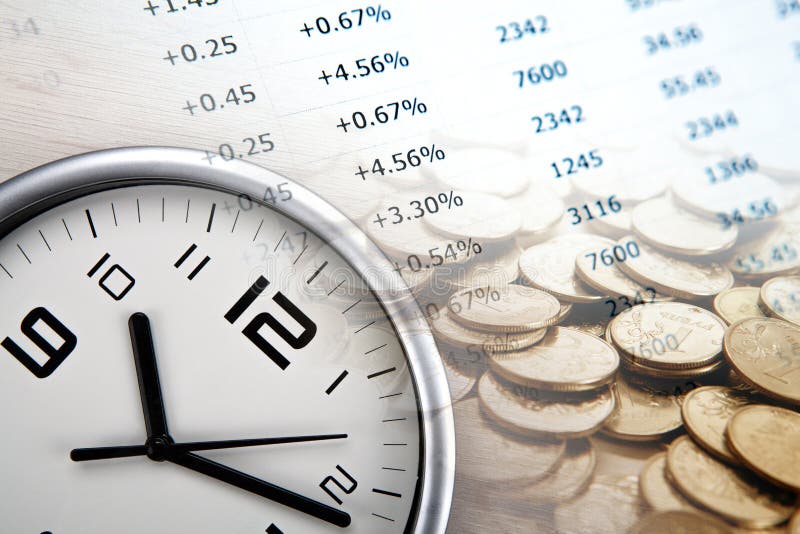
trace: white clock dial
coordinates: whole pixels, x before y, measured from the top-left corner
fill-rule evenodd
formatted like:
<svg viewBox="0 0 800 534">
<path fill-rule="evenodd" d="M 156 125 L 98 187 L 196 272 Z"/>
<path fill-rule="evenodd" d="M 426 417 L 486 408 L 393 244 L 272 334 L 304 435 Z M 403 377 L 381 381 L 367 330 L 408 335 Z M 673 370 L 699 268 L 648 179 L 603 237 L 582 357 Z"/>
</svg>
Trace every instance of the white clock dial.
<svg viewBox="0 0 800 534">
<path fill-rule="evenodd" d="M 0 240 L 0 341 L 0 397 L 2 426 L 0 513 L 6 532 L 207 532 L 264 533 L 353 532 L 402 532 L 413 524 L 419 497 L 423 458 L 422 420 L 417 390 L 402 343 L 379 304 L 347 261 L 309 229 L 276 211 L 233 194 L 189 185 L 141 184 L 90 193 L 51 208 L 17 226 Z M 155 461 L 146 455 L 79 461 L 70 458 L 71 450 L 115 446 L 143 447 L 148 437 L 143 408 L 149 363 L 135 360 L 136 344 L 133 316 L 149 320 L 164 410 L 169 438 L 178 444 L 245 439 L 317 436 L 318 440 L 189 452 L 170 449 L 174 461 Z M 220 466 L 257 480 L 257 492 L 219 478 Z M 260 481 L 279 489 L 277 498 L 260 495 Z M 193 466 L 195 455 L 213 462 Z M 160 460 L 152 443 L 150 457 Z"/>
</svg>

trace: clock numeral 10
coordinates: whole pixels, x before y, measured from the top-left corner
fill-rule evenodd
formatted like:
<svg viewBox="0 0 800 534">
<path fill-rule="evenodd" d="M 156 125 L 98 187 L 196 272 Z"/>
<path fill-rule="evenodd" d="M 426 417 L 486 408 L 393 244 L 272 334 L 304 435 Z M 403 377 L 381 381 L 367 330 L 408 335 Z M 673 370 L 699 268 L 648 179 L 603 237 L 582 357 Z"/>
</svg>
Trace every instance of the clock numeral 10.
<svg viewBox="0 0 800 534">
<path fill-rule="evenodd" d="M 320 483 L 320 487 L 339 505 L 343 504 L 343 502 L 331 489 L 327 487 L 328 483 L 331 482 L 337 486 L 347 495 L 351 494 L 357 487 L 357 481 L 339 465 L 336 465 L 336 469 L 349 480 L 351 486 L 347 488 L 333 476 L 328 476 Z"/>
<path fill-rule="evenodd" d="M 77 337 L 47 309 L 42 307 L 37 307 L 25 316 L 21 323 L 21 332 L 38 348 L 48 357 L 47 362 L 42 365 L 25 351 L 14 341 L 7 336 L 0 344 L 5 349 L 38 378 L 42 379 L 50 376 L 61 363 L 73 352 L 77 345 Z M 53 337 L 49 336 L 50 340 L 44 337 L 35 327 L 40 323 L 45 325 L 62 340 L 59 348 L 50 343 Z"/>
<path fill-rule="evenodd" d="M 136 281 L 127 271 L 118 264 L 114 264 L 101 277 L 98 284 L 107 294 L 117 301 L 122 300 L 130 291 L 134 286 Z M 110 253 L 105 253 L 86 275 L 91 279 L 100 269 L 110 257 Z"/>
<path fill-rule="evenodd" d="M 317 331 L 317 325 L 285 296 L 281 292 L 277 292 L 271 299 L 303 327 L 303 331 L 299 336 L 295 336 L 281 324 L 274 316 L 266 312 L 259 313 L 245 327 L 242 332 L 249 340 L 284 371 L 291 362 L 265 338 L 259 331 L 264 325 L 268 326 L 274 331 L 290 346 L 294 349 L 300 349 L 308 345 L 314 337 Z M 229 310 L 224 317 L 230 324 L 234 324 L 263 292 L 270 283 L 264 276 L 260 276 Z"/>
</svg>

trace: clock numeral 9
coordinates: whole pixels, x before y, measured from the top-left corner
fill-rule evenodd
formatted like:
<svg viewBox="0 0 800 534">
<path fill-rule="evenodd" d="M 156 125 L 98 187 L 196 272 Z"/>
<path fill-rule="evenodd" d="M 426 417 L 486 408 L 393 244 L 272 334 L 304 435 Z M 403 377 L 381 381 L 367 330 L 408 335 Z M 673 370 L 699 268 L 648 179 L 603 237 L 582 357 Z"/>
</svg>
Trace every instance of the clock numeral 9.
<svg viewBox="0 0 800 534">
<path fill-rule="evenodd" d="M 274 331 L 290 346 L 294 349 L 300 349 L 308 345 L 317 332 L 317 325 L 286 297 L 281 292 L 277 292 L 271 299 L 303 327 L 303 331 L 299 336 L 295 336 L 288 330 L 270 313 L 263 312 L 255 316 L 245 327 L 242 332 L 245 336 L 276 364 L 284 371 L 291 362 L 265 338 L 259 331 L 264 325 L 268 326 Z M 264 276 L 260 276 L 223 317 L 233 325 L 263 292 L 270 283 Z"/>
<path fill-rule="evenodd" d="M 67 327 L 45 308 L 37 307 L 27 314 L 21 323 L 21 332 L 38 348 L 48 357 L 48 361 L 43 365 L 40 364 L 8 336 L 0 344 L 4 348 L 22 364 L 37 377 L 41 379 L 50 376 L 55 370 L 74 350 L 77 344 L 77 337 Z M 62 341 L 59 347 L 53 346 L 50 341 L 40 334 L 35 328 L 40 322 L 50 328 Z"/>
<path fill-rule="evenodd" d="M 320 483 L 320 487 L 339 505 L 343 504 L 343 501 L 329 488 L 327 486 L 330 481 L 337 486 L 347 495 L 351 494 L 357 487 L 357 481 L 338 464 L 335 468 L 350 481 L 351 485 L 348 489 L 333 476 L 328 476 Z"/>
</svg>

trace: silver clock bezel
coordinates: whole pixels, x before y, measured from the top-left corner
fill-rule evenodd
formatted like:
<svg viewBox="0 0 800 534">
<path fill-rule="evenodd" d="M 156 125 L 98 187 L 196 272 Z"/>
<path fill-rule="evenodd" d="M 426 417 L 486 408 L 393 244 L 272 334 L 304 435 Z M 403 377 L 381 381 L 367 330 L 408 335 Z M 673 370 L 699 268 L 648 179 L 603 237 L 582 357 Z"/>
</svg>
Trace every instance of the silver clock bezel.
<svg viewBox="0 0 800 534">
<path fill-rule="evenodd" d="M 411 327 L 420 311 L 405 283 L 380 250 L 356 225 L 326 201 L 295 181 L 254 164 L 238 160 L 224 161 L 221 157 L 211 161 L 205 152 L 191 149 L 164 147 L 127 147 L 97 151 L 69 157 L 37 167 L 0 184 L 0 239 L 14 227 L 57 204 L 95 191 L 140 183 L 181 183 L 242 194 L 307 226 L 347 260 L 369 285 L 391 320 L 406 353 L 418 398 L 423 438 L 421 476 L 415 516 L 409 518 L 415 533 L 444 533 L 449 519 L 455 469 L 455 433 L 448 387 L 442 362 L 432 335 L 427 328 Z M 268 186 L 276 190 L 278 184 L 290 183 L 292 200 L 271 204 L 261 201 Z"/>
</svg>

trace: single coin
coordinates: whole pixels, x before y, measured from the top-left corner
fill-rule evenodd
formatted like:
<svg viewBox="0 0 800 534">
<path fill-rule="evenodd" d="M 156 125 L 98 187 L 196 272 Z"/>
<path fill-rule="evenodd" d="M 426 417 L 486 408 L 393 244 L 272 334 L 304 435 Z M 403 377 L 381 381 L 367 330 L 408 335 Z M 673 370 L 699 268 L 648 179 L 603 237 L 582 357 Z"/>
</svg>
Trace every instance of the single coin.
<svg viewBox="0 0 800 534">
<path fill-rule="evenodd" d="M 521 386 L 558 391 L 585 391 L 598 388 L 614 380 L 619 364 L 619 357 L 616 350 L 609 344 L 596 336 L 575 330 L 556 326 L 548 328 L 547 334 L 538 344 L 519 351 L 503 353 L 490 352 L 490 366 L 493 371 L 505 379 Z"/>
<path fill-rule="evenodd" d="M 795 223 L 786 223 L 766 235 L 760 235 L 755 239 L 747 241 L 735 247 L 727 265 L 734 274 L 752 278 L 763 279 L 775 276 L 791 274 L 800 269 L 800 224 Z"/>
<path fill-rule="evenodd" d="M 518 260 L 522 249 L 513 242 L 507 243 L 497 243 L 495 247 L 485 246 L 483 252 L 468 262 L 454 265 L 444 265 L 437 268 L 437 273 L 452 281 L 452 285 L 458 289 L 465 289 L 475 287 L 485 287 L 489 286 L 500 287 L 507 285 L 517 280 L 519 276 Z"/>
<path fill-rule="evenodd" d="M 462 202 L 460 206 L 453 201 L 453 205 L 438 206 L 439 198 L 430 196 L 419 200 L 424 203 L 426 209 L 430 210 L 429 205 L 437 205 L 439 212 L 425 214 L 423 221 L 436 232 L 440 233 L 455 239 L 470 238 L 481 244 L 489 242 L 506 240 L 519 230 L 522 221 L 520 216 L 506 200 L 497 196 L 475 192 L 466 191 L 457 193 Z M 437 200 L 425 205 L 431 197 Z M 412 208 L 417 205 L 412 203 Z"/>
<path fill-rule="evenodd" d="M 523 252 L 519 259 L 520 273 L 527 284 L 551 293 L 562 301 L 582 303 L 597 302 L 604 300 L 604 296 L 598 293 L 578 279 L 575 273 L 575 257 L 582 251 L 588 248 L 599 249 L 606 247 L 613 247 L 615 243 L 609 239 L 590 234 L 569 234 L 556 237 L 544 243 L 530 247 Z"/>
<path fill-rule="evenodd" d="M 667 463 L 668 469 L 676 485 L 686 497 L 738 525 L 753 528 L 762 528 L 777 525 L 787 520 L 794 509 L 794 496 L 757 479 L 746 472 L 730 467 L 707 454 L 687 436 L 681 436 L 671 443 L 667 453 Z"/>
<path fill-rule="evenodd" d="M 639 237 L 652 246 L 665 252 L 691 256 L 703 256 L 720 253 L 732 247 L 736 241 L 739 231 L 735 224 L 726 228 L 717 222 L 713 222 L 678 207 L 666 197 L 660 197 L 643 202 L 635 207 L 632 213 L 632 229 Z"/>
<path fill-rule="evenodd" d="M 594 395 L 554 400 L 544 399 L 536 389 L 501 383 L 491 372 L 487 372 L 480 378 L 478 385 L 478 395 L 485 412 L 500 425 L 512 431 L 525 435 L 549 435 L 567 438 L 585 437 L 597 431 L 611 414 L 614 408 L 614 396 L 607 388 Z"/>
<path fill-rule="evenodd" d="M 642 508 L 638 493 L 637 476 L 620 477 L 605 474 L 596 476 L 586 492 L 571 501 L 559 505 L 555 510 L 554 519 L 557 533 L 574 534 L 589 532 L 610 534 L 627 532 L 637 521 L 642 512 Z"/>
<path fill-rule="evenodd" d="M 651 514 L 643 518 L 630 530 L 629 534 L 674 533 L 687 534 L 733 534 L 733 530 L 730 526 L 710 515 L 698 511 L 678 510 L 671 510 Z"/>
<path fill-rule="evenodd" d="M 730 419 L 739 408 L 751 402 L 749 395 L 723 386 L 703 386 L 688 393 L 682 404 L 682 414 L 684 425 L 689 433 L 696 443 L 715 456 L 734 465 L 739 464 L 739 460 L 728 447 L 725 436 L 725 429 Z"/>
<path fill-rule="evenodd" d="M 618 239 L 632 233 L 631 210 L 624 207 L 617 213 L 612 212 L 607 214 L 607 216 L 598 218 L 593 221 L 598 233 L 614 239 Z"/>
<path fill-rule="evenodd" d="M 594 474 L 597 461 L 596 454 L 592 445 L 588 438 L 568 440 L 565 454 L 559 461 L 552 474 L 538 482 L 521 490 L 517 498 L 521 497 L 533 502 L 548 501 L 556 503 L 568 501 L 586 489 Z"/>
<path fill-rule="evenodd" d="M 560 309 L 558 319 L 555 324 L 557 324 L 569 317 L 573 309 L 573 305 L 568 303 L 560 303 Z"/>
<path fill-rule="evenodd" d="M 760 289 L 756 287 L 734 287 L 718 293 L 713 302 L 713 310 L 719 316 L 729 325 L 741 319 L 749 317 L 761 317 L 765 316 L 758 304 L 759 293 Z"/>
<path fill-rule="evenodd" d="M 408 265 L 408 257 L 413 254 L 422 262 L 430 258 L 429 250 L 441 246 L 449 241 L 448 237 L 443 236 L 417 220 L 412 220 L 397 224 L 385 224 L 382 228 L 372 224 L 368 229 L 368 234 L 385 253 L 399 260 L 401 265 Z M 462 263 L 468 260 L 460 254 L 455 257 L 451 256 L 443 259 L 443 264 Z M 403 205 L 402 198 L 410 198 L 416 195 L 404 195 L 397 205 Z"/>
<path fill-rule="evenodd" d="M 438 317 L 431 320 L 431 328 L 436 338 L 456 347 L 473 349 L 481 351 L 505 352 L 521 350 L 541 341 L 547 332 L 547 328 L 516 333 L 497 331 L 491 332 L 468 328 L 453 320 L 451 311 L 446 308 L 440 312 Z"/>
<path fill-rule="evenodd" d="M 642 365 L 666 369 L 686 369 L 706 367 L 721 358 L 722 341 L 726 325 L 721 319 L 711 312 L 697 306 L 679 302 L 657 302 L 657 303 L 637 305 L 624 311 L 615 317 L 610 324 L 610 332 L 613 343 L 623 351 L 622 356 Z"/>
<path fill-rule="evenodd" d="M 524 160 L 507 151 L 483 148 L 473 148 L 448 152 L 446 159 L 429 170 L 441 184 L 458 192 L 468 191 L 495 195 L 509 198 L 518 195 L 527 189 L 532 175 L 531 169 L 526 165 Z"/>
<path fill-rule="evenodd" d="M 717 263 L 702 263 L 678 259 L 658 252 L 645 244 L 639 243 L 640 253 L 637 257 L 630 257 L 618 265 L 623 272 L 646 287 L 652 287 L 659 291 L 679 298 L 694 299 L 713 296 L 731 287 L 734 281 L 733 276 L 727 268 Z M 619 241 L 631 241 L 633 237 L 625 237 Z"/>
<path fill-rule="evenodd" d="M 526 237 L 542 234 L 554 228 L 564 216 L 565 210 L 564 202 L 549 187 L 536 187 L 530 186 L 524 193 L 508 199 L 511 204 L 519 213 L 522 219 L 522 224 L 519 232 Z"/>
<path fill-rule="evenodd" d="M 495 332 L 520 332 L 540 329 L 555 323 L 558 319 L 560 308 L 560 302 L 549 293 L 533 288 L 516 284 L 509 284 L 502 286 L 476 287 L 460 291 L 451 296 L 448 302 L 448 308 L 452 314 L 452 318 L 466 327 Z"/>
<path fill-rule="evenodd" d="M 789 409 L 766 405 L 751 405 L 743 408 L 736 412 L 728 423 L 726 435 L 731 448 L 734 452 L 750 469 L 774 483 L 800 494 L 800 414 Z"/>
<path fill-rule="evenodd" d="M 652 367 L 635 362 L 625 357 L 620 357 L 620 367 L 627 372 L 633 373 L 640 376 L 658 380 L 666 380 L 670 381 L 681 380 L 690 380 L 699 379 L 720 371 L 724 369 L 727 364 L 724 359 L 720 359 L 709 365 L 700 368 L 678 369 L 665 369 Z"/>
<path fill-rule="evenodd" d="M 794 324 L 800 326 L 800 276 L 783 276 L 773 278 L 764 283 L 761 288 L 759 294 L 759 303 L 766 312 L 771 316 Z"/>
<path fill-rule="evenodd" d="M 651 457 L 646 463 L 639 474 L 639 488 L 644 501 L 655 511 L 679 510 L 696 510 L 695 506 L 687 500 L 673 485 L 668 477 L 666 466 L 666 452 L 659 452 Z"/>
<path fill-rule="evenodd" d="M 566 444 L 562 439 L 536 439 L 510 434 L 486 418 L 481 412 L 478 399 L 467 399 L 452 406 L 458 435 L 470 437 L 459 444 L 456 471 L 471 479 L 485 482 L 510 484 L 518 486 L 527 485 L 540 480 L 552 472 L 565 452 Z"/>
<path fill-rule="evenodd" d="M 622 255 L 626 254 L 624 247 L 626 243 L 621 242 L 612 248 L 594 249 L 587 249 L 578 254 L 575 261 L 575 272 L 581 280 L 603 295 L 613 297 L 623 296 L 629 299 L 641 299 L 648 294 L 647 288 L 630 278 L 619 269 L 610 252 L 614 250 L 623 250 Z M 601 258 L 612 258 L 611 263 L 605 264 Z M 636 245 L 636 241 L 630 241 L 626 242 Z M 658 300 L 671 300 L 663 297 Z"/>
<path fill-rule="evenodd" d="M 767 395 L 795 404 L 800 404 L 800 327 L 774 318 L 747 318 L 730 325 L 724 336 L 723 345 L 725 357 L 741 378 Z"/>
<path fill-rule="evenodd" d="M 614 388 L 617 401 L 615 410 L 602 429 L 603 433 L 611 437 L 627 441 L 648 441 L 657 440 L 679 431 L 682 426 L 679 396 L 632 384 L 624 377 L 620 376 L 616 382 Z"/>
</svg>

